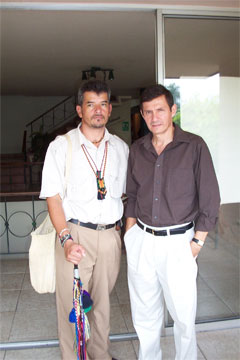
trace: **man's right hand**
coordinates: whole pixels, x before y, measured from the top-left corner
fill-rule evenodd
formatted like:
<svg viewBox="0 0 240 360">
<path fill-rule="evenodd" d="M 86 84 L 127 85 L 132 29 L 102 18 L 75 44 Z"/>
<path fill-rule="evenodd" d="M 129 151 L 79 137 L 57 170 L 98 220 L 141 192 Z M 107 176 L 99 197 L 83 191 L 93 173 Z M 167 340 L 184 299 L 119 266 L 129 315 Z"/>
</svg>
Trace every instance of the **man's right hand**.
<svg viewBox="0 0 240 360">
<path fill-rule="evenodd" d="M 86 256 L 85 251 L 85 249 L 80 245 L 75 243 L 71 240 L 69 238 L 64 245 L 64 251 L 66 260 L 72 263 L 78 265 L 83 256 Z"/>
</svg>

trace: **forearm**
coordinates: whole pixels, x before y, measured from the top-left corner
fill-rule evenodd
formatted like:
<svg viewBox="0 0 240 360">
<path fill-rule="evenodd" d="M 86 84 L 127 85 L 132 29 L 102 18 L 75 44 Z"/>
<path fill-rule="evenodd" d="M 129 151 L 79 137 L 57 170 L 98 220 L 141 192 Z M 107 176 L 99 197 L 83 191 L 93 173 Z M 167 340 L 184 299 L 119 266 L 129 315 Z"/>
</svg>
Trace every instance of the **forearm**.
<svg viewBox="0 0 240 360">
<path fill-rule="evenodd" d="M 128 231 L 132 226 L 136 224 L 136 218 L 129 217 L 127 218 L 126 219 L 126 231 Z"/>
<path fill-rule="evenodd" d="M 60 234 L 62 230 L 67 228 L 67 224 L 64 212 L 62 205 L 62 201 L 59 194 L 55 195 L 55 196 L 47 198 L 47 202 L 49 214 L 52 222 L 55 228 L 58 235 Z M 64 235 L 67 231 L 65 231 L 60 235 Z"/>
<path fill-rule="evenodd" d="M 55 196 L 47 198 L 47 201 L 49 213 L 51 220 L 55 228 L 58 235 L 61 234 L 61 237 L 66 234 L 70 232 L 67 228 L 67 224 L 64 212 L 62 205 L 62 201 L 59 195 L 55 195 Z M 65 242 L 64 246 L 64 250 L 65 256 L 67 261 L 71 262 L 74 264 L 79 264 L 80 260 L 81 260 L 82 256 L 85 256 L 85 252 L 84 248 L 80 245 L 76 243 L 73 242 L 71 238 Z"/>
<path fill-rule="evenodd" d="M 195 238 L 202 241 L 205 241 L 207 236 L 208 232 L 198 231 L 196 231 L 194 237 Z"/>
<path fill-rule="evenodd" d="M 202 245 L 200 245 L 193 241 L 191 241 L 191 246 L 192 252 L 194 257 L 198 256 L 199 253 L 202 247 Z M 200 240 L 204 242 L 208 233 L 209 232 L 197 231 L 196 231 L 194 235 L 194 238 Z"/>
</svg>

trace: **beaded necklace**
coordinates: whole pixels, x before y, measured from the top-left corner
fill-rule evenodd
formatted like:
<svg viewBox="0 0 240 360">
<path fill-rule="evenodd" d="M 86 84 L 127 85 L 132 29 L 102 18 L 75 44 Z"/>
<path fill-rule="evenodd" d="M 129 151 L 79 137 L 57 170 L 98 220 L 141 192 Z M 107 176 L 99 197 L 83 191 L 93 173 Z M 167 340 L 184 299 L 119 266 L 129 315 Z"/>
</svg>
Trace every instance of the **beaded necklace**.
<svg viewBox="0 0 240 360">
<path fill-rule="evenodd" d="M 96 177 L 97 183 L 97 191 L 98 189 L 97 198 L 99 200 L 104 200 L 107 192 L 105 184 L 104 177 L 107 159 L 108 145 L 108 141 L 105 142 L 105 147 L 103 156 L 101 164 L 100 170 L 98 170 L 97 166 L 83 143 L 81 146 L 89 164 L 93 171 Z M 95 165 L 96 170 L 95 172 L 94 167 Z M 102 167 L 103 167 L 103 171 L 102 171 Z M 101 174 L 101 172 L 102 173 L 102 177 Z"/>
</svg>

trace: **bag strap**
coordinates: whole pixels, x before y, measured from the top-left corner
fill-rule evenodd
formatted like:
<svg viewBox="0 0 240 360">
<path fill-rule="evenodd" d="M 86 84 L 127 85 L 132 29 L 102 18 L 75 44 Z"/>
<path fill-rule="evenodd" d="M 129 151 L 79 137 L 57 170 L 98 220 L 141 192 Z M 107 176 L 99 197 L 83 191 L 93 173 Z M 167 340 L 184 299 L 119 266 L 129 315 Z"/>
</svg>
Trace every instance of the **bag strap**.
<svg viewBox="0 0 240 360">
<path fill-rule="evenodd" d="M 64 136 L 67 140 L 68 144 L 66 157 L 65 174 L 65 181 L 64 188 L 63 199 L 66 196 L 67 186 L 68 183 L 71 166 L 72 160 L 72 144 L 70 136 L 68 134 L 64 134 Z"/>
</svg>

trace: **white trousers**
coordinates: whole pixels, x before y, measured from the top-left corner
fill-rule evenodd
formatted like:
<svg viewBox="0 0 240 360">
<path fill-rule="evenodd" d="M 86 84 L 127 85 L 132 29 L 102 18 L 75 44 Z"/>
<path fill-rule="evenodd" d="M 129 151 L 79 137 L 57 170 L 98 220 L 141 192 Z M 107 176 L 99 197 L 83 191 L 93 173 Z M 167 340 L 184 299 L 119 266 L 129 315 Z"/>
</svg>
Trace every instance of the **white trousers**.
<svg viewBox="0 0 240 360">
<path fill-rule="evenodd" d="M 162 355 L 160 341 L 161 329 L 163 325 L 164 315 L 164 309 L 163 300 L 164 298 L 168 309 L 174 321 L 174 335 L 176 351 L 176 355 L 175 360 L 193 360 L 197 359 L 197 350 L 195 330 L 196 304 L 196 287 L 197 265 L 190 248 L 190 242 L 194 235 L 193 227 L 184 234 L 179 235 L 157 236 L 147 233 L 136 224 L 126 232 L 124 239 L 127 253 L 128 267 L 128 284 L 129 288 L 133 323 L 140 342 L 139 355 L 138 360 L 162 360 Z"/>
</svg>

